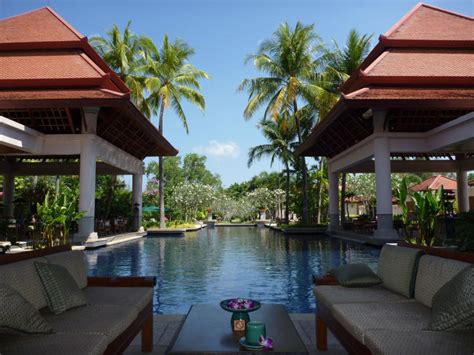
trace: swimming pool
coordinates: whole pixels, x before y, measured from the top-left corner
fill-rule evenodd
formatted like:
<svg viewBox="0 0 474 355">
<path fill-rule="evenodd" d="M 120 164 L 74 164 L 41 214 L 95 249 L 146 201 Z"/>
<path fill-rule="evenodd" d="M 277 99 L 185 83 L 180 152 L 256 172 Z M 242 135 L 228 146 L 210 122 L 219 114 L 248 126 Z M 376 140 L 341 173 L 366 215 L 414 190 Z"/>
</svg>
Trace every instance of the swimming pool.
<svg viewBox="0 0 474 355">
<path fill-rule="evenodd" d="M 107 276 L 114 275 L 125 276 L 136 275 L 157 276 L 157 285 L 155 291 L 154 312 L 162 314 L 186 314 L 191 304 L 200 303 L 216 303 L 222 299 L 234 297 L 251 297 L 265 303 L 280 303 L 285 305 L 290 313 L 306 313 L 314 311 L 315 303 L 312 291 L 312 275 L 323 273 L 338 265 L 350 262 L 365 262 L 375 268 L 380 253 L 379 249 L 321 236 L 288 237 L 265 228 L 247 227 L 217 227 L 213 229 L 204 229 L 179 238 L 167 238 L 149 237 L 101 249 L 86 252 L 90 276 Z"/>
</svg>

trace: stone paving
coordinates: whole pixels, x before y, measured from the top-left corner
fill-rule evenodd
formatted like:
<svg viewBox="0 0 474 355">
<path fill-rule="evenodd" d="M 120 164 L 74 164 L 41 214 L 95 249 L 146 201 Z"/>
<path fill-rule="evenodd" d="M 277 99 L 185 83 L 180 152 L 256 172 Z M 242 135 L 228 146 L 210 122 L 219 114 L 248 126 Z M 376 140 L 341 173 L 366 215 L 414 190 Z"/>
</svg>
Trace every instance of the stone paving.
<svg viewBox="0 0 474 355">
<path fill-rule="evenodd" d="M 332 355 L 347 354 L 335 337 L 330 332 L 328 338 L 328 351 L 324 352 L 317 352 L 315 342 L 315 323 L 314 314 L 290 314 L 290 318 L 292 319 L 297 330 L 301 338 L 305 344 L 310 354 L 323 354 Z M 168 346 L 171 342 L 180 325 L 184 318 L 184 315 L 154 315 L 154 350 L 151 354 L 164 354 Z M 139 333 L 125 353 L 129 355 L 141 354 L 141 337 Z"/>
</svg>

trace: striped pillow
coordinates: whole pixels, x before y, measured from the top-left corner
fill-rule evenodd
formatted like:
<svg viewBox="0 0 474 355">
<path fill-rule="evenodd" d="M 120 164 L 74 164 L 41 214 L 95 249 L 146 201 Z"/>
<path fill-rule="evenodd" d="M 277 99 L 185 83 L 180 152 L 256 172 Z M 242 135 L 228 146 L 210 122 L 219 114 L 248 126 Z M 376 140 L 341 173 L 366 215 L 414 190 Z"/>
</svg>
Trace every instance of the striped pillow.
<svg viewBox="0 0 474 355">
<path fill-rule="evenodd" d="M 55 314 L 60 314 L 69 309 L 85 305 L 87 304 L 87 299 L 85 293 L 81 290 L 72 276 L 67 269 L 59 265 L 37 262 L 35 262 L 35 266 L 42 283 L 45 293 L 49 309 Z"/>
</svg>

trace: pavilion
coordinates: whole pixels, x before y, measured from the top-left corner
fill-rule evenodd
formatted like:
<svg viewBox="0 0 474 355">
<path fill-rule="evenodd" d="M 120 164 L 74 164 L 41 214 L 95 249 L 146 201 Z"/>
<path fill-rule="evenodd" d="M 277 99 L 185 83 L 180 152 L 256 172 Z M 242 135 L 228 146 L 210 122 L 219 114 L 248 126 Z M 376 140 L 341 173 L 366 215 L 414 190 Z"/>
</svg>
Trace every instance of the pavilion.
<svg viewBox="0 0 474 355">
<path fill-rule="evenodd" d="M 329 174 L 329 197 L 330 231 L 337 232 L 340 227 L 338 195 L 338 175 L 343 172 L 357 173 L 376 172 L 376 200 L 377 228 L 373 237 L 378 240 L 398 239 L 398 235 L 393 228 L 391 172 L 456 172 L 459 211 L 469 210 L 467 171 L 474 170 L 474 18 L 424 4 L 418 4 L 387 32 L 379 37 L 379 41 L 366 59 L 341 88 L 341 96 L 338 102 L 313 130 L 310 135 L 297 149 L 297 155 L 327 157 Z"/>
<path fill-rule="evenodd" d="M 85 211 L 85 216 L 79 223 L 79 232 L 74 238 L 75 242 L 95 241 L 98 237 L 94 230 L 95 220 L 95 194 L 96 174 L 133 175 L 133 203 L 137 216 L 133 228 L 139 230 L 141 222 L 143 159 L 148 156 L 159 156 L 176 155 L 177 151 L 135 106 L 130 99 L 129 89 L 98 55 L 89 44 L 86 37 L 79 33 L 50 8 L 46 7 L 0 21 L 0 173 L 4 175 L 3 194 L 6 218 L 13 216 L 14 176 L 62 175 L 80 175 L 79 211 Z"/>
</svg>

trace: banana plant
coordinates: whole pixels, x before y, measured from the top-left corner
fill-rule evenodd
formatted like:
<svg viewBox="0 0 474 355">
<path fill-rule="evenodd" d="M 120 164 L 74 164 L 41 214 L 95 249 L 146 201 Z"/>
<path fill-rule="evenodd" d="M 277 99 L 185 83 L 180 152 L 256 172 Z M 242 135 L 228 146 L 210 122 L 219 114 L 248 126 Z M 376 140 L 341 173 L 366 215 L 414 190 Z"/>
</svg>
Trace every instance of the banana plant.
<svg viewBox="0 0 474 355">
<path fill-rule="evenodd" d="M 435 191 L 421 191 L 412 193 L 411 197 L 413 201 L 415 209 L 415 216 L 418 226 L 418 230 L 417 243 L 426 246 L 432 246 L 435 241 L 435 231 L 436 221 L 444 206 L 444 192 L 443 187 Z"/>
<path fill-rule="evenodd" d="M 401 207 L 402 213 L 403 231 L 406 236 L 407 232 L 406 228 L 409 222 L 408 219 L 408 206 L 407 204 L 409 192 L 407 180 L 405 176 L 401 181 L 398 190 L 397 188 L 397 193 L 399 201 L 400 209 Z"/>
<path fill-rule="evenodd" d="M 43 243 L 45 246 L 50 247 L 57 245 L 67 244 L 69 240 L 69 235 L 71 224 L 84 216 L 84 212 L 77 212 L 77 198 L 70 188 L 65 187 L 61 193 L 51 195 L 50 191 L 46 195 L 43 203 L 37 203 L 37 211 L 40 227 Z"/>
</svg>

